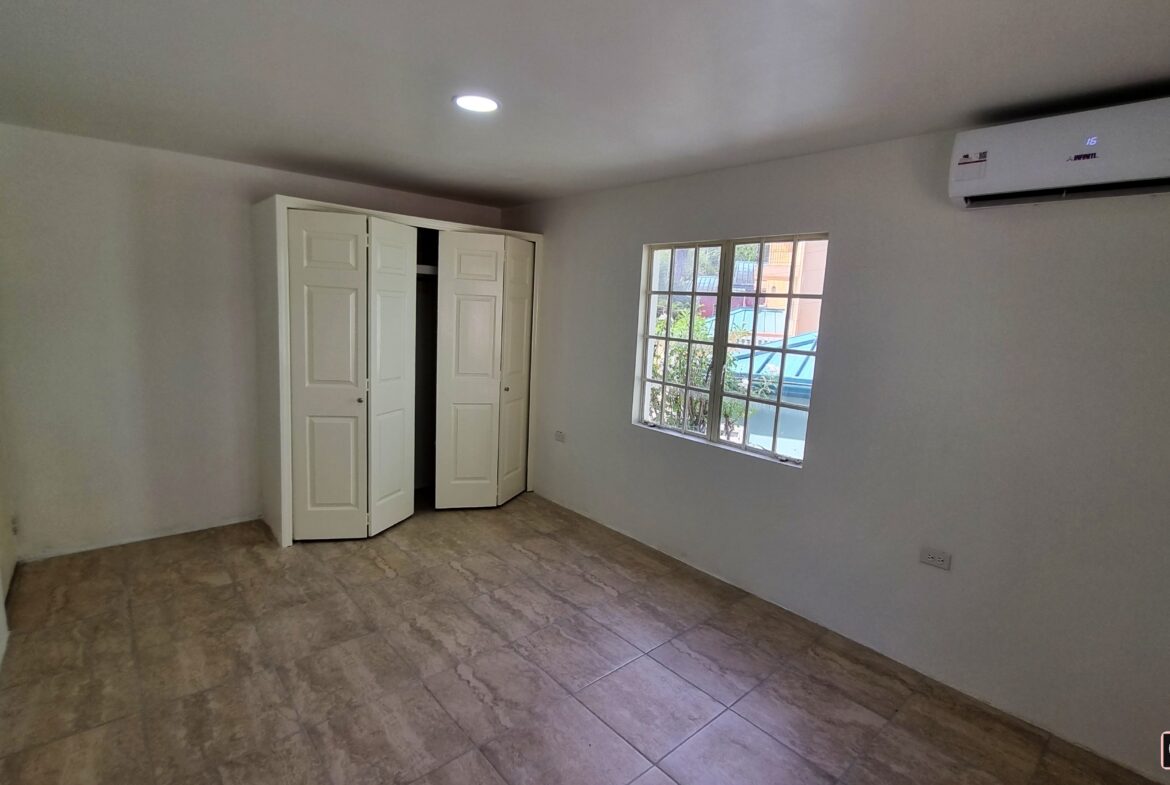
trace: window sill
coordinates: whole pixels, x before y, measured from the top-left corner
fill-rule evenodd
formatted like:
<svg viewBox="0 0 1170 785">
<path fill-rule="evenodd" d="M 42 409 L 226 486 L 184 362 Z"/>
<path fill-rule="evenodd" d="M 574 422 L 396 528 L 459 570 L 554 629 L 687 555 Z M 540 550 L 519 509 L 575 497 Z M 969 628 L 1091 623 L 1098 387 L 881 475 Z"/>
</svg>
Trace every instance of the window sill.
<svg viewBox="0 0 1170 785">
<path fill-rule="evenodd" d="M 657 433 L 691 442 L 697 444 L 718 449 L 730 453 L 760 460 L 792 468 L 801 469 L 804 462 L 793 459 L 784 459 L 772 454 L 754 450 L 749 450 L 734 446 L 710 441 L 701 437 L 637 421 L 633 421 L 632 425 L 643 430 Z"/>
</svg>

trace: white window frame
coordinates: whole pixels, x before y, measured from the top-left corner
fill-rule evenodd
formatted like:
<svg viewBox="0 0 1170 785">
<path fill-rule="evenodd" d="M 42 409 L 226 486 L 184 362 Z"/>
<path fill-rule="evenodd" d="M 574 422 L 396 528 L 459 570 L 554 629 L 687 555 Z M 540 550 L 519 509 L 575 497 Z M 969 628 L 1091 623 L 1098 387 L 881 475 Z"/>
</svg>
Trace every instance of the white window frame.
<svg viewBox="0 0 1170 785">
<path fill-rule="evenodd" d="M 647 244 L 644 248 L 634 407 L 634 424 L 800 467 L 807 459 L 807 429 L 804 457 L 782 454 L 777 448 L 781 417 L 785 408 L 810 414 L 811 398 L 806 405 L 783 401 L 784 373 L 790 357 L 809 357 L 819 363 L 820 338 L 813 350 L 792 349 L 788 345 L 793 300 L 823 301 L 825 294 L 795 294 L 794 276 L 790 273 L 788 293 L 762 292 L 763 249 L 767 243 L 792 243 L 792 266 L 796 264 L 797 244 L 803 241 L 829 240 L 827 232 L 741 238 L 717 241 Z M 751 350 L 745 394 L 724 392 L 728 349 L 740 346 L 728 344 L 732 297 L 771 298 L 785 298 L 785 325 L 781 346 L 761 349 L 756 346 L 756 320 L 753 315 L 751 340 L 741 348 Z M 692 297 L 716 296 L 716 320 L 713 343 L 695 340 L 690 333 L 687 339 L 670 337 L 671 295 L 688 295 Z M 659 411 L 665 413 L 667 387 L 683 390 L 682 427 L 645 419 L 646 395 L 650 385 L 660 385 L 662 393 Z M 781 366 L 775 400 L 753 396 L 754 354 L 758 350 L 780 353 Z M 733 292 L 734 248 L 746 244 L 757 244 L 761 250 L 754 292 Z M 747 416 L 753 402 L 776 407 L 771 450 L 749 444 Z M 724 396 L 745 401 L 744 439 L 742 444 L 720 438 L 722 404 Z M 697 292 L 699 248 L 721 247 L 718 288 L 716 292 Z M 675 249 L 695 249 L 695 268 L 690 292 L 673 291 Z M 711 346 L 712 361 L 708 387 L 704 389 L 690 385 L 691 352 L 694 345 Z M 707 394 L 708 408 L 706 434 L 687 429 L 690 392 Z M 667 381 L 670 344 L 686 342 L 688 347 L 682 385 Z M 670 250 L 671 258 L 666 290 L 654 289 L 653 262 L 655 251 Z M 663 336 L 651 334 L 652 304 L 654 296 L 666 297 L 666 330 Z M 651 379 L 648 374 L 651 341 L 664 340 L 662 379 Z M 692 298 L 692 331 L 695 306 Z"/>
</svg>

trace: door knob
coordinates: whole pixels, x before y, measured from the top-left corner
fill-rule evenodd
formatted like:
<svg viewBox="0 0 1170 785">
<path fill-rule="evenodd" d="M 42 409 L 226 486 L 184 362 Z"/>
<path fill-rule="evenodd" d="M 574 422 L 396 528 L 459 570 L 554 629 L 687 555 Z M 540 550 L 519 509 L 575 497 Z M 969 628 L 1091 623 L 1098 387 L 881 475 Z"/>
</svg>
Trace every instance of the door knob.
<svg viewBox="0 0 1170 785">
<path fill-rule="evenodd" d="M 364 403 L 364 398 L 359 397 L 357 400 L 358 403 Z"/>
<path fill-rule="evenodd" d="M 510 387 L 505 386 L 504 389 L 505 392 L 509 392 L 510 391 Z"/>
</svg>

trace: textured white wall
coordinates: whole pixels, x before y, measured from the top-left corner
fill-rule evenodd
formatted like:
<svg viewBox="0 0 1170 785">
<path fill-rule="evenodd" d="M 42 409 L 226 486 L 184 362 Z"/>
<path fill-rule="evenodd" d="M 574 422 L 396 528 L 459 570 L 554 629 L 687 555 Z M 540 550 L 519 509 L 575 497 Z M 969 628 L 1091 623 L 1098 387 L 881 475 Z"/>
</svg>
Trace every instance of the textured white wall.
<svg viewBox="0 0 1170 785">
<path fill-rule="evenodd" d="M 22 559 L 77 550 L 257 517 L 260 510 L 256 439 L 256 370 L 250 204 L 276 193 L 490 226 L 499 225 L 500 211 L 493 208 L 209 159 L 0 124 L 0 445 L 11 512 L 21 519 L 17 547 Z"/>
<path fill-rule="evenodd" d="M 1170 585 L 1170 407 L 1170 196 L 1128 197 L 978 211 L 956 210 L 945 198 L 950 135 L 939 134 L 601 192 L 504 211 L 505 225 L 545 233 L 533 466 L 535 490 L 856 639 L 922 671 L 1153 776 L 1159 732 L 1170 729 L 1170 625 L 1165 624 Z M 631 425 L 641 250 L 644 243 L 829 231 L 829 265 L 806 466 L 797 470 Z M 953 551 L 954 569 L 949 574 L 915 563 L 923 543 Z M 556 428 L 568 432 L 565 444 L 552 441 Z"/>
</svg>

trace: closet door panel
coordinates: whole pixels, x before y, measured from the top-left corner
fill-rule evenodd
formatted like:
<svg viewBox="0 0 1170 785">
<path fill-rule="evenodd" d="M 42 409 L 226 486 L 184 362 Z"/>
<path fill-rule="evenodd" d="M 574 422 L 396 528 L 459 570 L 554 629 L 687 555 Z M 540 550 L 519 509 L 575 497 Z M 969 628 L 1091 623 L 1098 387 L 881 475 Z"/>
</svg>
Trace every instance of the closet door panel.
<svg viewBox="0 0 1170 785">
<path fill-rule="evenodd" d="M 498 495 L 500 376 L 504 270 L 504 237 L 499 235 L 453 232 L 440 233 L 439 250 L 436 398 L 436 508 L 495 506 Z"/>
<path fill-rule="evenodd" d="M 375 534 L 409 517 L 414 511 L 415 393 L 415 338 L 417 267 L 417 232 L 416 228 L 370 217 L 370 265 L 369 269 L 370 319 L 369 329 L 370 351 L 370 534 Z"/>
<path fill-rule="evenodd" d="M 298 210 L 288 211 L 293 492 L 293 535 L 295 539 L 354 538 L 367 536 L 366 410 L 364 404 L 366 375 L 366 217 L 358 215 Z"/>
<path fill-rule="evenodd" d="M 501 380 L 501 396 L 498 503 L 502 504 L 523 491 L 527 483 L 527 457 L 532 308 L 535 248 L 533 243 L 507 236 L 505 245 L 503 345 Z"/>
</svg>

